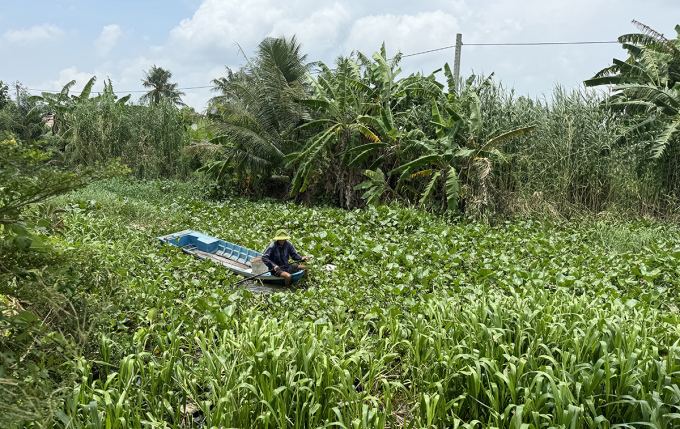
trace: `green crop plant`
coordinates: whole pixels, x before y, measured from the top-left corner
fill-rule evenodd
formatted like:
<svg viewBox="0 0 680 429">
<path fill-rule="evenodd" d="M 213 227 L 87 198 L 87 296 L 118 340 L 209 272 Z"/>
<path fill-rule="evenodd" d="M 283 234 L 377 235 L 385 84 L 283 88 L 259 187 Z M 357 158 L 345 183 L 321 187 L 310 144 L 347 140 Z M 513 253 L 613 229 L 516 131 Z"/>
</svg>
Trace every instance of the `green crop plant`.
<svg viewBox="0 0 680 429">
<path fill-rule="evenodd" d="M 99 328 L 97 358 L 78 360 L 71 370 L 75 380 L 50 424 L 54 428 L 195 427 L 315 428 L 320 427 L 372 428 L 525 427 L 674 427 L 678 425 L 680 352 L 677 288 L 680 251 L 677 226 L 651 223 L 558 223 L 519 217 L 492 225 L 475 222 L 452 223 L 415 209 L 381 206 L 352 211 L 237 199 L 217 203 L 199 199 L 192 185 L 114 180 L 100 182 L 52 202 L 62 209 L 68 231 L 50 238 L 53 247 L 92 249 L 116 281 L 104 287 L 111 298 Z M 296 246 L 304 255 L 313 255 L 311 275 L 298 289 L 263 295 L 230 286 L 237 278 L 210 262 L 190 258 L 174 248 L 160 246 L 153 237 L 190 227 L 261 251 L 281 225 L 291 229 Z M 320 269 L 326 262 L 337 265 L 335 272 Z"/>
</svg>

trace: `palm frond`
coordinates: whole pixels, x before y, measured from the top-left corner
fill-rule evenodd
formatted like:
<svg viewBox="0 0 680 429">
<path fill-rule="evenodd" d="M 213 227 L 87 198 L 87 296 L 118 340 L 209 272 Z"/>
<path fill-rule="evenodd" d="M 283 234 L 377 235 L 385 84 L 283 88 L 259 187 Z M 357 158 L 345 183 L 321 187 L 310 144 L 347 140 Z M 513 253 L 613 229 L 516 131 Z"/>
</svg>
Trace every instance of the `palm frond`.
<svg viewBox="0 0 680 429">
<path fill-rule="evenodd" d="M 633 24 L 637 26 L 645 35 L 647 35 L 657 42 L 665 47 L 669 53 L 676 57 L 680 57 L 680 51 L 672 42 L 665 38 L 663 34 L 659 33 L 650 27 L 637 21 L 633 20 Z"/>
</svg>

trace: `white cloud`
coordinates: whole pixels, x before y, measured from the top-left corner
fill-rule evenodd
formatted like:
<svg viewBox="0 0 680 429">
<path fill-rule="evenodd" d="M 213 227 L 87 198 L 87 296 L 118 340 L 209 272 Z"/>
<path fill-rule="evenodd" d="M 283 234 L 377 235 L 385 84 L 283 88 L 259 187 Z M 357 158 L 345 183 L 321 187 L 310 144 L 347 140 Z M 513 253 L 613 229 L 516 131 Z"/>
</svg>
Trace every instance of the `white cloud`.
<svg viewBox="0 0 680 429">
<path fill-rule="evenodd" d="M 98 78 L 93 90 L 95 92 L 103 90 L 103 77 L 106 76 L 106 72 L 97 70 L 93 73 L 84 72 L 78 71 L 77 67 L 73 66 L 60 70 L 58 79 L 44 81 L 37 84 L 36 86 L 41 89 L 60 90 L 69 82 L 72 80 L 76 81 L 75 85 L 70 89 L 70 94 L 79 94 L 87 82 L 94 76 Z"/>
<path fill-rule="evenodd" d="M 104 26 L 100 35 L 95 41 L 95 45 L 98 49 L 100 54 L 106 55 L 110 52 L 117 43 L 119 39 L 123 32 L 121 28 L 117 24 L 113 24 Z"/>
<path fill-rule="evenodd" d="M 9 30 L 4 33 L 3 38 L 10 43 L 23 44 L 29 44 L 45 42 L 51 42 L 62 37 L 65 33 L 58 26 L 51 24 L 43 24 L 34 26 L 28 29 L 14 30 Z"/>
<path fill-rule="evenodd" d="M 141 82 L 145 72 L 154 64 L 172 71 L 172 81 L 182 88 L 209 85 L 212 78 L 224 75 L 224 65 L 235 69 L 246 63 L 239 53 L 238 43 L 247 56 L 252 56 L 258 43 L 266 36 L 296 35 L 309 61 L 321 60 L 330 66 L 336 57 L 358 50 L 370 56 L 385 41 L 389 57 L 399 51 L 408 54 L 454 45 L 456 33 L 463 33 L 463 44 L 517 42 L 610 40 L 637 29 L 629 23 L 632 16 L 662 32 L 671 32 L 680 8 L 678 1 L 654 0 L 650 4 L 628 0 L 573 0 L 566 2 L 535 0 L 429 0 L 425 2 L 371 2 L 351 0 L 182 0 L 186 19 L 165 20 L 178 14 L 169 14 L 150 24 L 136 27 L 134 22 L 95 28 L 102 32 L 91 38 L 82 37 L 88 29 L 71 14 L 58 21 L 64 29 L 48 24 L 31 27 L 37 22 L 23 21 L 26 28 L 0 32 L 0 57 L 19 57 L 27 59 L 20 64 L 0 64 L 0 73 L 31 82 L 30 87 L 58 89 L 74 77 L 80 89 L 94 73 L 98 76 L 97 91 L 109 75 L 117 93 L 122 96 L 126 91 L 143 90 Z M 462 50 L 461 77 L 467 77 L 472 72 L 488 74 L 495 70 L 497 78 L 510 85 L 516 84 L 519 92 L 537 94 L 548 91 L 556 80 L 568 86 L 587 78 L 608 65 L 612 57 L 626 58 L 619 45 L 590 45 L 586 47 L 516 47 L 467 45 Z M 454 49 L 448 49 L 402 59 L 400 66 L 406 74 L 418 71 L 429 73 L 454 60 Z M 211 95 L 209 88 L 186 90 L 184 101 L 200 110 Z M 70 49 L 54 49 L 54 39 L 69 44 Z M 162 40 L 161 31 L 168 39 L 151 47 L 149 40 Z M 93 43 L 104 56 L 91 55 Z M 3 22 L 9 24 L 11 17 L 2 11 Z M 111 16 L 109 22 L 122 22 Z M 665 14 L 654 13 L 661 9 L 667 10 Z M 134 100 L 142 93 L 131 93 Z M 36 45 L 26 50 L 28 42 Z"/>
<path fill-rule="evenodd" d="M 295 35 L 302 44 L 304 53 L 319 54 L 332 48 L 336 55 L 340 54 L 340 45 L 350 23 L 351 13 L 343 3 L 308 0 L 291 0 L 284 2 L 277 0 L 204 0 L 191 18 L 184 19 L 171 31 L 167 44 L 157 48 L 157 53 L 164 53 L 174 58 L 213 61 L 218 57 L 220 62 L 234 66 L 236 62 L 243 62 L 239 52 L 239 46 L 244 50 L 246 55 L 251 55 L 254 48 L 263 38 Z"/>
<path fill-rule="evenodd" d="M 313 12 L 305 18 L 301 19 L 297 16 L 282 19 L 274 23 L 273 29 L 269 34 L 270 37 L 288 36 L 296 35 L 298 40 L 302 44 L 304 52 L 312 56 L 315 54 L 324 52 L 328 50 L 334 50 L 340 55 L 339 49 L 342 41 L 340 39 L 342 30 L 346 28 L 351 18 L 350 12 L 342 5 L 338 3 L 334 3 L 328 7 L 321 8 Z"/>
<path fill-rule="evenodd" d="M 205 0 L 191 18 L 182 20 L 170 33 L 170 42 L 179 44 L 188 49 L 200 49 L 204 47 L 233 47 L 235 43 L 247 43 L 261 38 L 264 32 L 276 22 L 285 17 L 285 10 L 280 2 L 278 8 L 271 0 L 251 0 L 246 2 L 238 0 Z"/>
<path fill-rule="evenodd" d="M 368 55 L 378 50 L 384 41 L 389 54 L 398 51 L 408 54 L 455 44 L 456 33 L 460 32 L 460 25 L 455 16 L 443 11 L 425 12 L 412 15 L 395 15 L 389 14 L 373 16 L 365 16 L 355 21 L 348 38 L 344 42 L 345 56 L 354 50 L 359 50 Z"/>
</svg>

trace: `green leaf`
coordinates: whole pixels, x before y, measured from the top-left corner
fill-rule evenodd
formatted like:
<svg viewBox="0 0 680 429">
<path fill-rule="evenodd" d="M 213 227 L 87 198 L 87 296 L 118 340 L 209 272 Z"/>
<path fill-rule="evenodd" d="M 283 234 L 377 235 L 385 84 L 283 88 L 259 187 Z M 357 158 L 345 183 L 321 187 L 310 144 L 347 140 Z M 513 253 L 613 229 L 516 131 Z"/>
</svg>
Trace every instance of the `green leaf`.
<svg viewBox="0 0 680 429">
<path fill-rule="evenodd" d="M 377 151 L 377 149 L 368 149 L 357 156 L 351 161 L 348 163 L 348 167 L 356 167 L 358 166 L 369 157 Z"/>
<path fill-rule="evenodd" d="M 472 99 L 472 102 L 470 106 L 470 119 L 471 131 L 474 136 L 479 135 L 482 129 L 481 103 L 477 94 L 473 92 L 470 95 Z"/>
<path fill-rule="evenodd" d="M 480 150 L 488 150 L 492 148 L 496 147 L 514 138 L 532 133 L 536 128 L 535 124 L 527 127 L 519 128 L 514 130 L 508 131 L 496 137 L 491 139 L 486 143 L 483 146 Z"/>
<path fill-rule="evenodd" d="M 450 167 L 447 173 L 446 192 L 447 190 L 447 206 L 448 210 L 453 210 L 457 208 L 458 200 L 460 192 L 460 184 L 457 171 L 452 167 Z"/>
<path fill-rule="evenodd" d="M 448 127 L 448 124 L 446 124 L 440 113 L 436 101 L 431 99 L 432 111 L 432 117 L 431 124 L 435 125 L 436 129 L 435 132 L 438 138 L 443 138 L 445 135 L 444 129 Z"/>
<path fill-rule="evenodd" d="M 152 323 L 153 323 L 158 313 L 159 309 L 155 307 L 148 309 L 147 317 L 146 317 L 149 322 Z"/>
<path fill-rule="evenodd" d="M 33 313 L 26 311 L 22 311 L 17 314 L 14 318 L 22 321 L 28 323 L 34 322 L 38 322 L 39 321 L 38 317 L 33 314 Z"/>
<path fill-rule="evenodd" d="M 441 175 L 441 171 L 437 171 L 433 176 L 422 195 L 419 204 L 424 205 L 431 198 L 434 192 L 437 180 L 438 180 Z"/>
<path fill-rule="evenodd" d="M 388 174 L 390 176 L 401 173 L 405 171 L 416 169 L 420 167 L 429 163 L 436 163 L 440 161 L 439 155 L 426 155 L 408 163 L 402 165 L 390 171 Z"/>
<path fill-rule="evenodd" d="M 32 239 L 27 236 L 15 236 L 13 240 L 13 244 L 20 249 L 24 249 L 25 250 L 30 248 L 32 244 Z"/>
<path fill-rule="evenodd" d="M 319 119 L 302 125 L 297 128 L 297 131 L 302 131 L 319 128 L 324 126 L 325 124 L 332 123 L 333 121 L 329 119 Z"/>
<path fill-rule="evenodd" d="M 652 143 L 651 150 L 652 158 L 657 159 L 661 157 L 671 142 L 676 140 L 676 136 L 680 128 L 680 121 L 666 125 L 656 138 Z"/>
<path fill-rule="evenodd" d="M 86 100 L 90 97 L 91 91 L 93 86 L 96 81 L 96 76 L 93 76 L 86 84 L 81 92 L 81 94 L 76 98 L 81 102 Z"/>
</svg>

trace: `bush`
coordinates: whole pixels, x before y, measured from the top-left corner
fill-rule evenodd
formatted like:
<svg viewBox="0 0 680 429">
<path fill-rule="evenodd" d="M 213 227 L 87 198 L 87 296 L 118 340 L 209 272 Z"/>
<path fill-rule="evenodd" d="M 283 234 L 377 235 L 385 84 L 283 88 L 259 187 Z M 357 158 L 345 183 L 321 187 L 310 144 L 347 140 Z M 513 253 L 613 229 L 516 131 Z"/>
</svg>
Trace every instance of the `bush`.
<svg viewBox="0 0 680 429">
<path fill-rule="evenodd" d="M 129 166 L 135 177 L 151 179 L 175 177 L 185 177 L 191 172 L 189 167 L 192 160 L 183 154 L 182 148 L 189 143 L 188 135 L 184 129 L 181 112 L 169 103 L 161 103 L 151 106 L 132 106 L 116 102 L 113 97 L 104 97 L 100 99 L 93 99 L 75 106 L 70 131 L 65 135 L 63 148 L 66 161 L 70 166 L 85 165 L 92 165 L 97 162 L 105 162 L 111 159 L 120 158 L 121 162 Z"/>
</svg>

